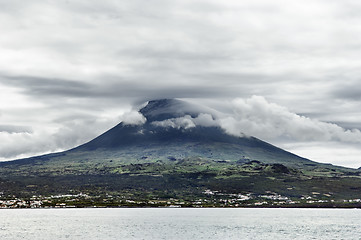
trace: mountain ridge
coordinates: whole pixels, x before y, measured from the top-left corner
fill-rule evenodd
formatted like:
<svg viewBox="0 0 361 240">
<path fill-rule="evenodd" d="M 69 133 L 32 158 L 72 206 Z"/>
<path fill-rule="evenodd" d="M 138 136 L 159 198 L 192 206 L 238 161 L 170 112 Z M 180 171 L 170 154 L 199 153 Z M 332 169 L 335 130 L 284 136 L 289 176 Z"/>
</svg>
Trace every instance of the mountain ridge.
<svg viewBox="0 0 361 240">
<path fill-rule="evenodd" d="M 228 134 L 219 126 L 212 124 L 216 118 L 217 112 L 179 100 L 163 99 L 150 102 L 138 111 L 146 118 L 145 122 L 133 124 L 122 122 L 90 141 L 67 151 L 0 163 L 0 186 L 8 196 L 25 196 L 57 194 L 81 193 L 85 192 L 91 195 L 118 195 L 120 200 L 126 197 L 131 199 L 170 198 L 192 199 L 204 196 L 204 192 L 214 191 L 227 194 L 249 194 L 257 196 L 271 192 L 299 199 L 317 196 L 320 201 L 324 198 L 340 199 L 359 196 L 361 189 L 361 174 L 359 170 L 319 163 L 301 157 L 251 136 L 238 137 Z M 203 114 L 208 122 L 195 122 Z"/>
<path fill-rule="evenodd" d="M 123 150 L 131 146 L 136 147 L 138 152 L 143 152 L 143 150 L 158 144 L 168 148 L 176 154 L 166 154 L 159 159 L 167 159 L 171 155 L 177 155 L 181 157 L 189 157 L 200 156 L 213 158 L 216 156 L 218 160 L 249 161 L 254 160 L 266 163 L 279 163 L 294 167 L 305 167 L 305 163 L 312 166 L 316 165 L 333 166 L 330 164 L 324 164 L 315 162 L 284 150 L 271 144 L 251 136 L 243 136 L 241 137 L 228 134 L 219 126 L 212 126 L 208 127 L 200 126 L 195 126 L 187 128 L 182 127 L 162 126 L 155 125 L 154 123 L 171 119 L 181 118 L 188 115 L 195 119 L 200 114 L 209 114 L 215 119 L 216 111 L 202 106 L 198 106 L 178 99 L 160 99 L 150 101 L 138 111 L 146 118 L 146 122 L 142 124 L 132 124 L 121 122 L 107 131 L 95 138 L 81 145 L 62 152 L 47 154 L 23 159 L 13 160 L 18 163 L 23 162 L 31 162 L 31 159 L 45 159 L 70 154 L 70 155 L 88 151 L 93 152 L 100 149 L 102 153 L 108 150 L 121 155 Z M 188 143 L 186 151 L 180 147 L 183 142 L 193 143 L 191 147 Z M 218 149 L 213 146 L 207 146 L 207 143 L 217 143 Z M 210 156 L 209 151 L 221 153 Z M 8 164 L 13 161 L 0 163 L 0 166 L 4 164 Z M 182 155 L 180 152 L 186 152 Z"/>
<path fill-rule="evenodd" d="M 122 122 L 90 141 L 74 148 L 57 154 L 62 156 L 62 154 L 75 155 L 79 152 L 86 152 L 93 153 L 99 149 L 103 153 L 108 150 L 122 155 L 123 150 L 132 146 L 139 153 L 145 152 L 142 157 L 146 157 L 147 152 L 151 151 L 155 151 L 159 153 L 155 158 L 164 160 L 170 157 L 192 157 L 199 156 L 207 158 L 219 160 L 246 161 L 256 160 L 266 163 L 280 163 L 294 167 L 302 167 L 306 164 L 319 164 L 308 159 L 298 156 L 252 136 L 247 136 L 239 137 L 228 134 L 219 126 L 212 126 L 208 127 L 200 126 L 186 127 L 158 126 L 153 123 L 188 116 L 195 118 L 201 114 L 212 114 L 212 110 L 208 109 L 203 109 L 199 106 L 195 106 L 184 101 L 172 99 L 162 99 L 158 100 L 149 101 L 147 105 L 138 111 L 148 120 L 143 124 L 126 124 Z M 43 158 L 57 156 L 57 155 L 46 154 Z M 168 149 L 168 151 L 158 151 L 163 147 Z M 148 160 L 152 157 L 147 156 Z M 158 152 L 164 152 L 163 155 Z"/>
</svg>

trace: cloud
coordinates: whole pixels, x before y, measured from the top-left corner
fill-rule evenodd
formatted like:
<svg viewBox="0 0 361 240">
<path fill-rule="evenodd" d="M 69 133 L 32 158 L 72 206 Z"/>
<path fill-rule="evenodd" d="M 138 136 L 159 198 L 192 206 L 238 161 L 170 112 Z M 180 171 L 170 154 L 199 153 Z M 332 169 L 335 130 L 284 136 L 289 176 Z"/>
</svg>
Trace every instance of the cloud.
<svg viewBox="0 0 361 240">
<path fill-rule="evenodd" d="M 360 73 L 358 73 L 357 79 L 351 79 L 348 77 L 345 78 L 349 81 L 338 85 L 335 89 L 331 90 L 331 93 L 334 97 L 345 100 L 358 101 L 360 101 L 361 99 L 361 92 L 360 81 L 359 77 L 358 77 Z"/>
<path fill-rule="evenodd" d="M 2 125 L 32 126 L 34 133 L 40 125 L 45 128 L 66 127 L 68 122 L 58 120 L 68 116 L 78 117 L 78 113 L 92 115 L 88 118 L 93 120 L 106 115 L 108 121 L 115 122 L 133 103 L 162 98 L 187 98 L 199 102 L 218 102 L 221 111 L 223 103 L 235 98 L 247 99 L 253 95 L 262 96 L 270 102 L 288 108 L 281 112 L 283 121 L 267 118 L 267 122 L 263 124 L 252 119 L 241 119 L 238 112 L 222 117 L 214 117 L 218 125 L 234 134 L 239 134 L 241 127 L 253 135 L 272 140 L 276 138 L 301 139 L 338 139 L 337 141 L 356 141 L 357 130 L 345 130 L 359 127 L 361 104 L 359 82 L 360 70 L 361 5 L 351 0 L 340 1 L 312 0 L 299 1 L 293 0 L 216 1 L 212 0 L 155 0 L 144 9 L 142 1 L 132 0 L 99 2 L 94 0 L 64 1 L 0 1 L 0 28 L 4 37 L 0 39 L 0 108 Z M 90 135 L 93 130 L 101 132 L 105 127 L 96 125 L 84 131 Z M 286 126 L 290 119 L 297 121 L 295 125 Z M 332 126 L 326 122 L 336 122 L 340 124 Z M 273 114 L 261 109 L 266 114 Z M 278 127 L 271 127 L 274 122 Z"/>
<path fill-rule="evenodd" d="M 0 153 L 1 159 L 10 159 L 21 156 L 23 154 L 29 154 L 29 155 L 38 153 L 55 151 L 58 149 L 51 146 L 52 142 L 44 136 L 37 136 L 27 133 L 16 133 L 0 132 L 0 140 L 2 143 L 0 146 Z M 43 150 L 46 149 L 46 151 Z"/>
<path fill-rule="evenodd" d="M 228 1 L 224 3 L 213 1 L 172 1 L 158 0 L 146 9 L 141 8 L 142 1 L 110 1 L 100 4 L 95 1 L 84 1 L 70 2 L 61 0 L 50 3 L 38 1 L 25 2 L 19 1 L 1 2 L 0 13 L 2 17 L 1 26 L 7 37 L 0 41 L 0 73 L 11 78 L 1 82 L 22 89 L 24 95 L 30 96 L 39 102 L 56 106 L 74 99 L 82 99 L 89 102 L 88 108 L 102 103 L 102 107 L 119 104 L 120 100 L 128 104 L 134 101 L 162 98 L 230 98 L 260 95 L 288 107 L 297 106 L 293 111 L 305 112 L 324 109 L 332 99 L 329 91 L 333 84 L 338 85 L 340 80 L 331 77 L 346 72 L 350 72 L 351 77 L 358 76 L 357 72 L 350 70 L 359 68 L 359 25 L 353 23 L 360 19 L 357 15 L 360 6 L 351 2 L 341 3 L 320 0 L 303 2 L 278 0 L 274 1 L 257 0 L 253 2 Z M 320 108 L 306 98 L 317 98 L 324 107 Z"/>
<path fill-rule="evenodd" d="M 120 117 L 125 125 L 140 125 L 144 124 L 147 120 L 140 112 L 136 111 L 129 111 L 131 112 L 126 112 Z"/>
<path fill-rule="evenodd" d="M 351 130 L 342 128 L 336 124 L 324 122 L 299 115 L 290 111 L 286 108 L 274 103 L 269 103 L 263 96 L 253 96 L 247 99 L 238 98 L 232 101 L 233 113 L 229 114 L 221 113 L 215 114 L 201 113 L 196 117 L 192 117 L 188 114 L 183 117 L 169 119 L 162 121 L 155 121 L 151 123 L 157 126 L 188 129 L 197 126 L 217 126 L 223 128 L 227 134 L 241 137 L 248 136 L 255 136 L 264 140 L 287 139 L 294 141 L 336 141 L 354 143 L 361 143 L 361 134 L 360 130 L 356 129 Z"/>
<path fill-rule="evenodd" d="M 13 133 L 32 133 L 33 131 L 31 127 L 27 126 L 23 126 L 7 125 L 0 125 L 0 132 Z"/>
<path fill-rule="evenodd" d="M 70 145 L 76 144 L 77 142 L 76 138 L 74 138 L 74 132 L 73 134 L 69 131 L 62 132 L 68 134 L 65 139 L 61 137 L 62 131 L 50 133 L 50 132 L 35 131 L 34 133 L 23 133 L 25 132 L 16 133 L 0 132 L 0 140 L 2 144 L 0 146 L 0 159 L 4 160 L 7 159 L 11 159 L 23 157 L 28 157 L 40 154 L 53 152 L 63 150 Z"/>
<path fill-rule="evenodd" d="M 302 142 L 282 143 L 278 145 L 286 150 L 287 150 L 306 158 L 311 159 L 314 161 L 325 163 L 331 163 L 335 165 L 344 166 L 354 168 L 361 168 L 360 158 L 361 154 L 361 150 L 358 144 L 354 144 L 332 141 L 325 142 L 317 141 L 312 141 L 310 142 Z"/>
<path fill-rule="evenodd" d="M 152 124 L 159 127 L 163 127 L 168 128 L 168 127 L 180 129 L 182 128 L 184 129 L 193 128 L 197 126 L 209 127 L 213 126 L 217 126 L 219 124 L 212 118 L 214 117 L 210 114 L 204 113 L 200 113 L 197 117 L 193 117 L 189 115 L 185 115 L 184 117 L 172 118 L 161 121 L 153 121 Z"/>
<path fill-rule="evenodd" d="M 328 123 L 296 114 L 291 112 L 286 108 L 273 103 L 269 103 L 264 97 L 258 96 L 252 96 L 251 98 L 245 99 L 238 98 L 232 102 L 234 113 L 230 116 L 219 120 L 220 126 L 228 133 L 234 135 L 241 136 L 244 134 L 258 137 L 262 139 L 268 139 L 287 138 L 291 140 L 306 141 L 336 141 L 357 143 L 361 143 L 361 132 L 357 129 L 347 130 L 333 123 Z"/>
<path fill-rule="evenodd" d="M 8 160 L 34 156 L 42 154 L 67 150 L 91 140 L 105 131 L 114 126 L 115 122 L 101 117 L 95 120 L 88 116 L 79 116 L 76 118 L 70 118 L 62 119 L 60 123 L 52 126 L 42 126 L 32 129 L 32 131 L 19 131 L 19 129 L 14 129 L 17 131 L 0 131 L 0 160 Z"/>
<path fill-rule="evenodd" d="M 211 114 L 201 113 L 197 116 L 197 117 L 193 119 L 193 121 L 195 124 L 196 125 L 206 127 L 218 126 L 217 122 Z"/>
<path fill-rule="evenodd" d="M 182 128 L 186 129 L 195 127 L 196 126 L 193 121 L 192 122 L 191 116 L 187 115 L 188 116 L 177 118 L 173 118 L 161 121 L 153 121 L 152 124 L 159 127 L 163 127 L 168 128 L 168 127 L 175 128 L 179 129 Z"/>
<path fill-rule="evenodd" d="M 91 88 L 95 88 L 93 85 L 85 82 L 65 79 L 50 78 L 27 76 L 18 76 L 0 75 L 0 80 L 1 78 L 3 84 L 5 84 L 20 88 L 28 94 L 34 96 L 38 96 L 46 97 L 44 96 L 60 97 L 58 96 L 67 97 L 74 97 L 79 98 L 83 96 L 87 93 L 87 96 L 89 96 L 91 92 Z"/>
</svg>

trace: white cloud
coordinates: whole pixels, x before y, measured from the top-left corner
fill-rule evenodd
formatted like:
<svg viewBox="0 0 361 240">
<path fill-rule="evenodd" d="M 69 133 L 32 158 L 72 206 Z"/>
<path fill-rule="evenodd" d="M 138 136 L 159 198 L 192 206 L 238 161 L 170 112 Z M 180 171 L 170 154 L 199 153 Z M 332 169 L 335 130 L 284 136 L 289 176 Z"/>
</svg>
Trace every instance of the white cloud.
<svg viewBox="0 0 361 240">
<path fill-rule="evenodd" d="M 125 125 L 140 125 L 144 124 L 147 120 L 146 119 L 142 114 L 137 111 L 128 111 L 130 112 L 126 112 L 120 117 L 122 121 Z"/>
<path fill-rule="evenodd" d="M 152 124 L 159 127 L 163 127 L 168 128 L 168 127 L 180 129 L 182 128 L 186 129 L 195 127 L 196 126 L 190 115 L 187 115 L 183 117 L 167 119 L 162 121 L 153 121 Z"/>
<path fill-rule="evenodd" d="M 32 131 L 31 127 L 23 126 L 7 125 L 0 125 L 0 132 L 15 133 L 32 133 Z"/>
<path fill-rule="evenodd" d="M 224 118 L 218 120 L 222 128 L 228 133 L 233 135 L 242 136 L 244 134 L 258 137 L 262 139 L 268 139 L 287 138 L 291 140 L 304 141 L 337 141 L 355 143 L 361 143 L 361 133 L 359 129 L 347 130 L 335 124 L 328 123 L 296 114 L 291 112 L 286 108 L 273 103 L 269 103 L 264 97 L 258 96 L 252 96 L 251 98 L 245 99 L 238 98 L 232 102 L 234 113 Z"/>
<path fill-rule="evenodd" d="M 345 129 L 335 124 L 321 121 L 293 113 L 286 108 L 277 104 L 268 102 L 263 96 L 253 96 L 246 99 L 238 98 L 232 101 L 232 105 L 233 113 L 220 113 L 213 110 L 213 115 L 208 113 L 200 113 L 195 119 L 189 115 L 182 117 L 169 119 L 162 121 L 156 121 L 152 123 L 157 126 L 177 128 L 189 128 L 197 126 L 218 126 L 225 130 L 228 134 L 242 137 L 246 135 L 250 136 L 254 136 L 264 140 L 288 139 L 292 141 L 334 141 L 354 143 L 361 143 L 361 132 L 357 129 Z M 202 112 L 202 107 L 198 109 Z"/>
<path fill-rule="evenodd" d="M 185 115 L 184 117 L 174 118 L 168 119 L 161 121 L 153 121 L 152 124 L 156 126 L 163 127 L 168 127 L 180 129 L 182 128 L 186 129 L 191 128 L 198 126 L 208 127 L 215 126 L 219 126 L 218 122 L 214 119 L 212 115 L 207 113 L 200 113 L 197 117 L 193 118 L 193 117 L 189 115 Z"/>
<path fill-rule="evenodd" d="M 12 131 L 0 131 L 0 161 L 3 160 L 17 159 L 25 157 L 29 157 L 49 153 L 67 150 L 91 140 L 108 129 L 115 124 L 116 119 L 108 120 L 101 117 L 95 120 L 86 118 L 82 119 L 79 117 L 72 119 L 70 115 L 70 119 L 62 120 L 60 124 L 53 124 L 51 127 L 47 126 L 39 126 L 28 132 Z"/>
<path fill-rule="evenodd" d="M 241 131 L 266 139 L 288 138 L 303 141 L 313 140 L 358 142 L 359 130 L 346 130 L 339 126 L 326 123 L 332 121 L 348 128 L 359 127 L 361 102 L 359 96 L 360 70 L 361 5 L 355 1 L 306 0 L 302 1 L 290 0 L 219 1 L 211 0 L 155 0 L 144 9 L 144 2 L 137 0 L 110 1 L 101 2 L 93 0 L 65 1 L 40 1 L 0 0 L 0 26 L 3 36 L 0 40 L 0 99 L 1 125 L 29 126 L 37 132 L 40 127 L 51 128 L 56 120 L 72 112 L 86 112 L 95 116 L 104 112 L 109 113 L 109 120 L 114 120 L 131 102 L 160 98 L 191 98 L 199 100 L 210 98 L 222 102 L 236 97 L 247 98 L 253 95 L 263 96 L 276 105 L 250 99 L 234 103 L 235 113 L 226 117 L 217 117 L 215 122 L 231 133 L 241 135 Z M 94 125 L 83 133 L 91 135 L 92 131 L 102 132 L 105 128 Z M 23 82 L 15 79 L 4 80 L 1 76 L 24 77 Z M 143 120 L 138 116 L 132 116 L 129 121 L 141 124 Z M 29 78 L 44 78 L 37 86 Z M 248 104 L 259 108 L 258 114 L 247 108 Z M 201 120 L 191 119 L 191 123 L 205 125 Z M 66 127 L 67 122 L 58 122 L 59 128 Z M 82 84 L 69 86 L 69 80 Z M 240 114 L 248 114 L 249 119 L 240 118 Z M 274 117 L 278 110 L 281 115 L 277 121 Z M 322 121 L 312 120 L 315 115 Z M 209 118 L 202 120 L 214 124 Z M 48 151 L 46 145 L 39 147 Z M 265 123 L 260 121 L 265 116 Z"/>
<path fill-rule="evenodd" d="M 192 119 L 196 126 L 197 125 L 206 127 L 217 126 L 218 124 L 217 122 L 211 114 L 204 113 L 200 113 L 196 118 Z"/>
<path fill-rule="evenodd" d="M 0 150 L 0 160 L 12 159 L 22 157 L 28 157 L 49 152 L 55 152 L 53 151 L 63 150 L 62 146 L 54 140 L 54 135 L 45 132 L 25 133 L 16 133 L 0 132 L 0 143 L 1 141 Z"/>
<path fill-rule="evenodd" d="M 282 143 L 278 146 L 301 156 L 318 162 L 325 163 L 331 163 L 335 165 L 345 166 L 346 167 L 357 168 L 361 167 L 361 160 L 360 158 L 361 154 L 361 150 L 358 144 L 354 144 L 338 142 L 333 141 L 327 142 L 311 141 L 313 142 L 302 142 Z"/>
<path fill-rule="evenodd" d="M 299 155 L 316 161 L 357 168 L 361 166 L 360 161 L 361 152 L 358 145 L 361 141 L 361 134 L 360 130 L 356 129 L 351 130 L 342 128 L 336 124 L 324 122 L 316 119 L 312 119 L 292 112 L 282 106 L 268 102 L 263 96 L 253 96 L 246 99 L 238 98 L 232 101 L 231 105 L 234 113 L 218 113 L 213 115 L 206 113 L 200 113 L 195 119 L 189 115 L 182 117 L 153 122 L 154 125 L 163 127 L 182 128 L 186 129 L 198 126 L 217 126 L 222 128 L 228 134 L 241 137 L 254 136 L 275 144 L 280 147 Z"/>
</svg>

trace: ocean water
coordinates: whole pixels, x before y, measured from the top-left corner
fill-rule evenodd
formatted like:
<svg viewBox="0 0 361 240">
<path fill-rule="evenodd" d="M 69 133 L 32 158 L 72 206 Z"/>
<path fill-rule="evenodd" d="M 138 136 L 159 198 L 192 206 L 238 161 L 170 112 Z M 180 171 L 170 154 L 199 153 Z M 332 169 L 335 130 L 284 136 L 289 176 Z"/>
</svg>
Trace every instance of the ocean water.
<svg viewBox="0 0 361 240">
<path fill-rule="evenodd" d="M 231 239 L 270 239 L 274 240 L 283 239 L 323 239 L 327 240 L 354 239 L 361 239 L 361 210 L 355 209 L 212 209 L 182 209 L 160 208 L 144 208 L 140 209 L 130 208 L 120 208 L 116 209 L 22 209 L 0 210 L 0 239 L 4 240 L 21 239 L 33 240 L 42 239 L 46 240 L 67 239 L 81 240 L 134 239 L 220 239 L 224 240 Z"/>
</svg>

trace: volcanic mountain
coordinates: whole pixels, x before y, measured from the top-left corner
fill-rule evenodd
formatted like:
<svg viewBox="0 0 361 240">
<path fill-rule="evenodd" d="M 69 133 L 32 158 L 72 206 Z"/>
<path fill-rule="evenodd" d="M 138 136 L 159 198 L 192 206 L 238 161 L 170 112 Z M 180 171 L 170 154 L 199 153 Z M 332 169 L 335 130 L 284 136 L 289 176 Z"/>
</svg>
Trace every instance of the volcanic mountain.
<svg viewBox="0 0 361 240">
<path fill-rule="evenodd" d="M 298 197 L 309 195 L 313 192 L 340 197 L 357 195 L 361 186 L 359 171 L 330 165 L 317 163 L 291 153 L 251 136 L 235 136 L 227 134 L 216 122 L 219 112 L 176 99 L 163 99 L 148 102 L 146 106 L 139 110 L 140 121 L 133 123 L 122 122 L 89 142 L 67 151 L 8 162 L 0 162 L 0 186 L 5 193 L 22 196 L 38 194 L 47 195 L 82 191 L 95 194 L 128 194 L 144 198 L 152 196 L 184 197 L 197 196 L 207 189 L 230 193 L 256 193 L 275 192 Z"/>
<path fill-rule="evenodd" d="M 121 123 L 93 140 L 85 144 L 67 152 L 66 154 L 78 154 L 82 152 L 87 154 L 98 155 L 98 154 L 115 156 L 122 159 L 127 162 L 144 162 L 173 159 L 177 160 L 193 157 L 199 157 L 218 161 L 247 162 L 251 160 L 256 160 L 265 163 L 281 163 L 288 166 L 301 167 L 307 164 L 315 164 L 310 161 L 283 150 L 253 137 L 237 137 L 226 134 L 224 130 L 214 124 L 213 121 L 217 114 L 214 110 L 190 104 L 184 101 L 173 99 L 163 99 L 148 102 L 146 106 L 139 111 L 146 119 L 146 123 L 136 125 Z M 206 123 L 199 120 L 202 116 L 209 121 Z"/>
</svg>

